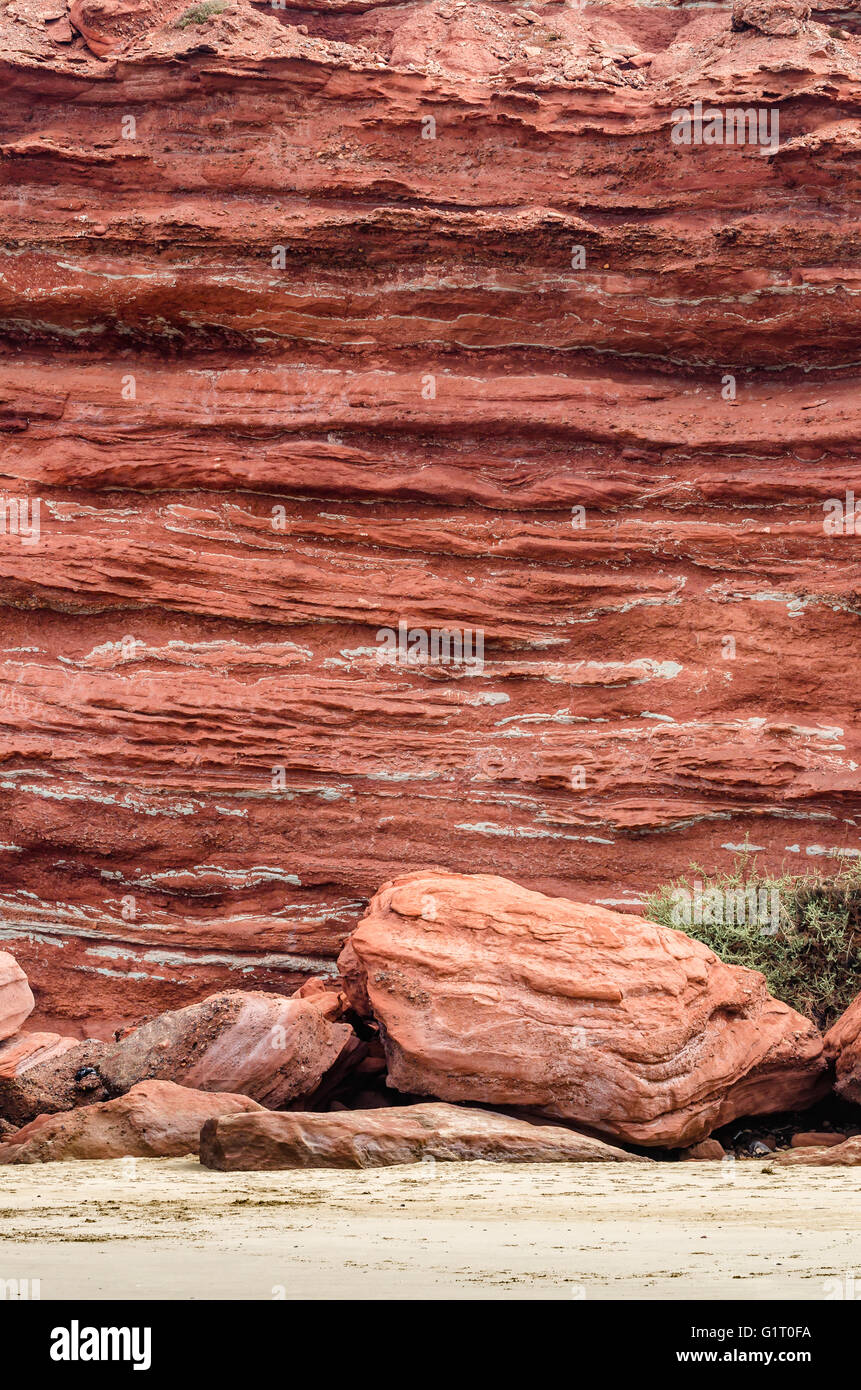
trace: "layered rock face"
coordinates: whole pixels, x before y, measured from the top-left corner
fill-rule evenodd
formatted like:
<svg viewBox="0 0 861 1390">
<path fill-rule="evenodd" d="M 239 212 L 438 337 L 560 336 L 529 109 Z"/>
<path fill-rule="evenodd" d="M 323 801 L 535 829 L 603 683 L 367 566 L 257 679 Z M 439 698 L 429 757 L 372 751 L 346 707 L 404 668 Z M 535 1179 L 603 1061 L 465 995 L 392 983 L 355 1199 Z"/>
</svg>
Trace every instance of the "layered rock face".
<svg viewBox="0 0 861 1390">
<path fill-rule="evenodd" d="M 686 1147 L 738 1116 L 803 1109 L 827 1090 L 822 1040 L 814 1024 L 768 994 L 762 974 L 723 963 L 703 944 L 677 932 L 625 914 L 537 894 L 493 876 L 410 874 L 382 888 L 340 958 L 346 989 L 357 1010 L 378 1020 L 386 1054 L 389 1084 L 399 1090 L 451 1100 L 522 1106 L 634 1144 Z"/>
<path fill-rule="evenodd" d="M 433 1161 L 547 1162 L 636 1161 L 635 1156 L 588 1136 L 568 1131 L 561 1126 L 535 1125 L 516 1118 L 445 1104 L 430 1104 L 383 1111 L 348 1111 L 325 1114 L 292 1113 L 213 1117 L 201 1128 L 199 1149 L 202 1165 L 227 1171 L 315 1167 L 364 1168 Z"/>
<path fill-rule="evenodd" d="M 824 526 L 861 486 L 858 464 L 858 110 L 861 52 L 853 18 L 784 4 L 728 7 L 317 0 L 277 10 L 239 0 L 190 13 L 172 0 L 9 0 L 0 7 L 0 63 L 5 109 L 0 145 L 0 571 L 4 615 L 0 656 L 0 932 L 38 987 L 37 1026 L 105 1038 L 113 1027 L 233 986 L 287 992 L 311 974 L 326 975 L 376 887 L 408 867 L 505 874 L 544 892 L 630 906 L 692 859 L 722 867 L 748 835 L 764 864 L 815 863 L 835 848 L 858 854 L 857 537 Z M 674 143 L 680 116 L 698 103 L 779 114 L 779 139 L 762 144 Z M 462 660 L 404 662 L 379 633 L 455 633 Z M 769 1013 L 754 1071 L 785 1023 Z"/>
</svg>

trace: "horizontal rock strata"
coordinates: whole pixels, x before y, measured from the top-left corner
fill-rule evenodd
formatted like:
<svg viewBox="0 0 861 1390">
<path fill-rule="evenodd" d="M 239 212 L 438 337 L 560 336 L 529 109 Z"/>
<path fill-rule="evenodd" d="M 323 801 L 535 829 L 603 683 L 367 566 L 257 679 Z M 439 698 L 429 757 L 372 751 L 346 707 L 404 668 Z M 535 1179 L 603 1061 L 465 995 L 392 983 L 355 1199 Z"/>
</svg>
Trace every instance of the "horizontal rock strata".
<svg viewBox="0 0 861 1390">
<path fill-rule="evenodd" d="M 172 0 L 118 6 L 91 0 L 9 0 L 0 7 L 0 66 L 5 106 L 0 145 L 0 767 L 0 935 L 39 986 L 35 1026 L 87 1037 L 235 986 L 288 992 L 311 975 L 326 976 L 372 893 L 406 866 L 505 874 L 537 890 L 630 909 L 692 859 L 724 868 L 746 840 L 769 865 L 824 865 L 835 850 L 858 858 L 857 537 L 825 530 L 825 505 L 861 493 L 858 343 L 861 43 L 855 14 L 786 4 L 729 6 L 325 0 L 279 10 L 235 0 L 200 24 Z M 673 144 L 674 112 L 698 101 L 779 113 L 776 147 Z M 379 631 L 399 626 L 481 631 L 482 668 L 380 662 Z"/>
</svg>

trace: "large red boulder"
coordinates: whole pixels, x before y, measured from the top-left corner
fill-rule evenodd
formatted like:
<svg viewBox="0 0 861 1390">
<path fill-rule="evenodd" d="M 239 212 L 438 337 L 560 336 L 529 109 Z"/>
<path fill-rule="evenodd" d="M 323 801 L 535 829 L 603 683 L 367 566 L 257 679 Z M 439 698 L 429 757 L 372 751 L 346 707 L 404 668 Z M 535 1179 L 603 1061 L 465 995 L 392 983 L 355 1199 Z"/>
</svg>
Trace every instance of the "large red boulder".
<svg viewBox="0 0 861 1390">
<path fill-rule="evenodd" d="M 427 872 L 401 876 L 378 892 L 339 959 L 347 993 L 357 1011 L 379 1021 L 391 1086 L 405 1092 L 450 1100 L 516 1105 L 640 1145 L 690 1146 L 737 1116 L 804 1108 L 826 1090 L 822 1040 L 814 1024 L 771 996 L 761 974 L 724 963 L 702 943 L 641 918 L 533 892 L 499 877 Z"/>
<path fill-rule="evenodd" d="M 858 995 L 826 1033 L 824 1039 L 826 1055 L 834 1068 L 835 1078 L 835 1088 L 840 1095 L 851 1102 L 861 1103 L 861 995 Z"/>
<path fill-rule="evenodd" d="M 356 1037 L 348 1024 L 331 1021 L 316 1002 L 261 992 L 227 991 L 181 1009 L 159 1015 L 111 1044 L 90 1040 L 15 1077 L 0 1077 L 0 1115 L 21 1125 L 43 1113 L 53 1113 L 124 1094 L 141 1080 L 167 1079 L 194 1089 L 244 1094 L 274 1109 L 313 1092 L 345 1049 L 352 1046 Z"/>
<path fill-rule="evenodd" d="M 17 1032 L 33 1010 L 35 1001 L 29 986 L 26 975 L 12 955 L 0 951 L 0 1040 L 8 1038 Z"/>
<path fill-rule="evenodd" d="M 806 1149 L 826 1147 L 836 1147 L 846 1142 L 848 1136 L 846 1134 L 828 1131 L 800 1131 L 792 1135 L 789 1146 L 793 1149 Z"/>
<path fill-rule="evenodd" d="M 487 1111 L 438 1103 L 380 1109 L 324 1113 L 290 1112 L 221 1117 L 205 1124 L 200 1137 L 200 1158 L 204 1166 L 228 1170 L 323 1167 L 360 1168 L 415 1163 L 423 1160 L 521 1162 L 637 1161 L 635 1156 L 596 1139 L 557 1125 L 541 1125 Z"/>
<path fill-rule="evenodd" d="M 74 1159 L 109 1159 L 127 1156 L 150 1157 L 176 1157 L 198 1152 L 200 1130 L 207 1119 L 264 1109 L 246 1096 L 188 1089 L 168 1081 L 152 1080 L 136 1084 L 127 1094 L 107 1102 L 89 1105 L 58 1115 L 44 1115 L 31 1122 L 0 1147 L 0 1164 L 15 1164 Z"/>
</svg>

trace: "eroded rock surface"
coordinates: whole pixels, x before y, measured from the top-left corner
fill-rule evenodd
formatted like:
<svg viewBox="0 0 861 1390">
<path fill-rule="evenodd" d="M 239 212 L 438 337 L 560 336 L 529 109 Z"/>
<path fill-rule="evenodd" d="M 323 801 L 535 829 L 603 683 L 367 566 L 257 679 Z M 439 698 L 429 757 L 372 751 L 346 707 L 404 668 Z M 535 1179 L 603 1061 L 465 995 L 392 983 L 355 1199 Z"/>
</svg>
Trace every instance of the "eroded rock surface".
<svg viewBox="0 0 861 1390">
<path fill-rule="evenodd" d="M 17 1033 L 34 1008 L 34 998 L 25 973 L 13 956 L 5 952 L 0 952 L 0 1041 L 10 1038 Z"/>
<path fill-rule="evenodd" d="M 79 1046 L 79 1040 L 52 1033 L 34 1032 L 13 1035 L 0 1045 L 0 1077 L 10 1078 L 23 1073 L 32 1067 L 59 1057 L 68 1051 Z"/>
<path fill-rule="evenodd" d="M 636 910 L 646 893 L 695 861 L 724 868 L 748 835 L 764 866 L 822 863 L 835 848 L 858 852 L 857 539 L 824 531 L 824 504 L 861 496 L 859 367 L 859 40 L 856 13 L 753 0 L 734 6 L 339 0 L 271 6 L 127 0 L 9 0 L 0 6 L 0 246 L 0 496 L 41 510 L 0 534 L 4 626 L 0 649 L 0 917 L 4 938 L 39 988 L 38 1026 L 83 1038 L 238 985 L 287 993 L 310 975 L 325 975 L 375 889 L 408 866 L 497 873 L 547 892 Z M 777 147 L 673 144 L 674 112 L 699 102 L 780 112 Z M 380 662 L 377 632 L 399 625 L 483 632 L 482 669 Z"/>
<path fill-rule="evenodd" d="M 497 876 L 414 873 L 396 880 L 379 891 L 340 958 L 347 993 L 358 1011 L 379 1021 L 390 1085 L 402 1091 L 460 1101 L 522 1106 L 639 1145 L 690 1146 L 738 1116 L 804 1108 L 827 1090 L 822 1039 L 813 1023 L 769 995 L 762 974 L 722 963 L 703 943 L 640 918 L 532 892 Z"/>
<path fill-rule="evenodd" d="M 537 1125 L 492 1112 L 443 1104 L 420 1104 L 383 1109 L 314 1113 L 296 1112 L 213 1119 L 204 1126 L 200 1138 L 200 1158 L 205 1167 L 229 1170 L 320 1167 L 365 1168 L 434 1160 L 449 1161 L 535 1162 L 636 1161 L 635 1156 L 597 1140 L 559 1126 Z"/>
</svg>

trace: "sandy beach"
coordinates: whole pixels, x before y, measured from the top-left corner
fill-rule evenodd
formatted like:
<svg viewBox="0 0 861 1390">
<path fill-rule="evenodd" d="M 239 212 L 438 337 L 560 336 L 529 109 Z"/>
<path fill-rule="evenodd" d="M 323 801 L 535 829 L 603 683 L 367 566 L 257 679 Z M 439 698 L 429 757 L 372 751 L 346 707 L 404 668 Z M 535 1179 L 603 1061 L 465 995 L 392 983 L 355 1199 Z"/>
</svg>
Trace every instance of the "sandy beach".
<svg viewBox="0 0 861 1390">
<path fill-rule="evenodd" d="M 835 1296 L 847 1275 L 861 1270 L 861 1175 L 854 1170 L 782 1169 L 767 1162 L 736 1163 L 524 1165 L 442 1164 L 359 1171 L 315 1171 L 227 1174 L 203 1170 L 194 1159 L 55 1163 L 0 1169 L 0 1279 L 40 1279 L 42 1298 L 192 1299 L 436 1299 L 675 1299 L 822 1299 Z"/>
</svg>

